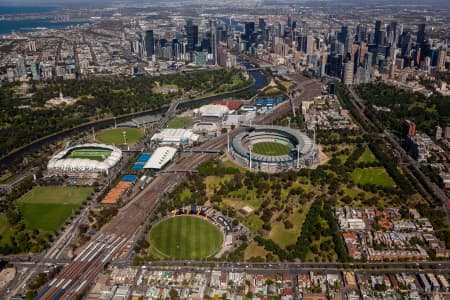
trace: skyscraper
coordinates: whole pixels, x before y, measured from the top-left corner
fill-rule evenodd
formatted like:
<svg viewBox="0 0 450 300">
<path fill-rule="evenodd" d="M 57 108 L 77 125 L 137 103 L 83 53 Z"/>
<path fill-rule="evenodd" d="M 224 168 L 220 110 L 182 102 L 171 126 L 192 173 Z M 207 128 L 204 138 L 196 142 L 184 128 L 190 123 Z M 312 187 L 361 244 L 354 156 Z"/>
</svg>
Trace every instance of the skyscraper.
<svg viewBox="0 0 450 300">
<path fill-rule="evenodd" d="M 380 20 L 377 20 L 375 24 L 374 40 L 374 44 L 377 46 L 381 46 L 383 43 L 384 32 L 381 29 L 382 24 Z"/>
<path fill-rule="evenodd" d="M 266 24 L 264 19 L 263 18 L 259 18 L 258 29 L 262 31 L 264 31 L 266 27 Z"/>
<path fill-rule="evenodd" d="M 343 79 L 342 80 L 345 85 L 352 85 L 353 83 L 353 79 L 354 65 L 352 61 L 350 60 L 345 63 L 344 62 L 344 66 Z"/>
<path fill-rule="evenodd" d="M 151 58 L 155 53 L 154 36 L 153 30 L 147 30 L 145 34 L 145 46 L 147 57 L 147 58 Z"/>
<path fill-rule="evenodd" d="M 366 26 L 362 24 L 358 24 L 356 30 L 356 40 L 357 42 L 361 42 L 366 41 L 367 37 L 367 30 Z"/>
<path fill-rule="evenodd" d="M 417 40 L 417 45 L 420 47 L 422 47 L 425 42 L 425 24 L 420 24 L 418 25 Z"/>
<path fill-rule="evenodd" d="M 348 37 L 348 28 L 347 26 L 343 26 L 342 25 L 341 30 L 338 34 L 338 41 L 342 43 L 345 43 Z"/>
<path fill-rule="evenodd" d="M 445 69 L 445 68 L 446 50 L 442 49 L 440 49 L 438 54 L 437 63 L 437 67 L 438 71 L 444 71 Z"/>
<path fill-rule="evenodd" d="M 255 30 L 255 23 L 253 22 L 246 22 L 245 25 L 245 40 L 249 42 L 251 41 L 251 36 L 252 34 Z"/>
<path fill-rule="evenodd" d="M 187 51 L 190 52 L 194 51 L 195 47 L 195 46 L 198 42 L 198 26 L 194 25 L 192 20 L 187 20 L 186 26 L 185 27 L 187 42 Z"/>
<path fill-rule="evenodd" d="M 218 61 L 218 52 L 217 46 L 218 48 L 217 29 L 216 24 L 214 21 L 210 23 L 211 48 L 211 52 L 213 56 L 213 64 L 216 65 L 217 65 Z"/>
<path fill-rule="evenodd" d="M 297 37 L 297 50 L 302 52 L 306 52 L 306 50 L 307 38 L 305 34 L 299 34 Z"/>
<path fill-rule="evenodd" d="M 308 54 L 312 54 L 314 49 L 314 42 L 315 40 L 313 36 L 309 34 L 308 34 L 306 38 L 306 53 Z"/>
<path fill-rule="evenodd" d="M 25 59 L 23 57 L 19 57 L 18 62 L 17 60 L 16 71 L 18 77 L 22 77 L 26 75 L 26 70 Z"/>
</svg>

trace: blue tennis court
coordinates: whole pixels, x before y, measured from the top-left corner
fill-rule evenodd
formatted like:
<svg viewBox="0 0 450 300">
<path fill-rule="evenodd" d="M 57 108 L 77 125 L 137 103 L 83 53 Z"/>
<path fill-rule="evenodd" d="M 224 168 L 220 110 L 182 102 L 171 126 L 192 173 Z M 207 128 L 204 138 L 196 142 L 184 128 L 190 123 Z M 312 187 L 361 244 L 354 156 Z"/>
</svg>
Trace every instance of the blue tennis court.
<svg viewBox="0 0 450 300">
<path fill-rule="evenodd" d="M 135 170 L 140 170 L 144 168 L 144 164 L 136 163 L 134 165 L 133 163 L 132 169 Z"/>
<path fill-rule="evenodd" d="M 142 154 L 141 154 L 137 160 L 138 163 L 144 163 L 148 161 L 151 157 L 151 154 L 149 153 L 144 153 Z"/>
<path fill-rule="evenodd" d="M 129 175 L 124 175 L 121 180 L 121 181 L 126 182 L 133 182 L 137 180 L 137 176 L 135 175 L 127 174 Z"/>
</svg>

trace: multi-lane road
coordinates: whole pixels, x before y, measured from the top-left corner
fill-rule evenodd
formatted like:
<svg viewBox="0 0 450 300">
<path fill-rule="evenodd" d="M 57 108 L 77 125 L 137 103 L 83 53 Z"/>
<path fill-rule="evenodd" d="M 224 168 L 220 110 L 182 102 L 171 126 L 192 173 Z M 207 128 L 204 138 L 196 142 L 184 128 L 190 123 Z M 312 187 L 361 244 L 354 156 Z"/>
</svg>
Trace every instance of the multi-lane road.
<svg viewBox="0 0 450 300">
<path fill-rule="evenodd" d="M 45 285 L 39 292 L 37 299 L 75 299 L 104 268 L 113 258 L 122 254 L 122 250 L 132 238 L 142 224 L 164 195 L 181 180 L 182 173 L 162 173 L 157 175 L 153 181 L 138 195 L 122 208 L 120 209 L 118 213 L 108 224 L 103 227 L 94 239 L 84 247 L 74 260 L 69 263 L 53 280 Z M 216 154 L 210 153 L 194 153 L 189 156 L 183 158 L 170 166 L 168 169 L 194 169 L 201 163 Z M 224 148 L 226 141 L 226 136 L 222 135 L 205 143 L 202 147 L 215 149 L 220 148 Z"/>
<path fill-rule="evenodd" d="M 401 154 L 403 161 L 407 163 L 410 167 L 414 169 L 415 173 L 410 175 L 420 177 L 421 181 L 418 182 L 424 182 L 429 191 L 436 197 L 440 200 L 443 206 L 443 210 L 447 213 L 448 222 L 450 222 L 450 214 L 448 211 L 449 207 L 448 204 L 450 200 L 442 189 L 440 188 L 434 183 L 424 174 L 420 168 L 420 164 L 411 157 L 401 146 L 393 134 L 382 126 L 382 124 L 376 124 L 366 116 L 365 111 L 365 103 L 350 86 L 348 89 L 351 95 L 351 99 L 350 100 L 360 116 L 369 124 L 371 124 L 375 128 L 382 129 L 382 136 L 386 138 L 397 151 Z"/>
</svg>

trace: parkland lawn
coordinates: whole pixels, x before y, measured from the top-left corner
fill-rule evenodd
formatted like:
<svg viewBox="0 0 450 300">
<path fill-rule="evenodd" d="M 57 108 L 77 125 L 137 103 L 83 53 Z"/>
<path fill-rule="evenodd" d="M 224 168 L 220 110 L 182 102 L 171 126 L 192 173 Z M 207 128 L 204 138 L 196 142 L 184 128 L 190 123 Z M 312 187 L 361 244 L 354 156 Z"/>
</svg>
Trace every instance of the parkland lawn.
<svg viewBox="0 0 450 300">
<path fill-rule="evenodd" d="M 45 231 L 49 231 L 53 232 L 58 231 L 65 221 L 76 211 L 92 192 L 94 188 L 88 187 L 68 187 L 46 186 L 39 186 L 34 188 L 21 197 L 18 201 L 19 208 L 22 214 L 27 229 L 39 229 Z"/>
</svg>

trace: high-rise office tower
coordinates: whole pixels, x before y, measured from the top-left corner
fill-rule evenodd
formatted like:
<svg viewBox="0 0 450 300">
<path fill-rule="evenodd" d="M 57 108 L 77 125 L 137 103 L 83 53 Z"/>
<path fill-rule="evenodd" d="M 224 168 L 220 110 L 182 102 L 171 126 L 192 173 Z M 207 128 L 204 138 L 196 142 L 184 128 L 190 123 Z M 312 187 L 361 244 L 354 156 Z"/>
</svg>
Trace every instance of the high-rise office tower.
<svg viewBox="0 0 450 300">
<path fill-rule="evenodd" d="M 185 28 L 187 41 L 187 51 L 190 52 L 194 51 L 195 47 L 195 46 L 198 42 L 198 26 L 194 25 L 192 20 L 187 20 Z"/>
<path fill-rule="evenodd" d="M 35 61 L 31 64 L 32 78 L 34 80 L 40 80 L 40 65 Z"/>
<path fill-rule="evenodd" d="M 28 50 L 32 52 L 36 52 L 36 41 L 32 40 L 30 40 L 27 45 Z"/>
<path fill-rule="evenodd" d="M 418 25 L 417 40 L 417 44 L 420 48 L 421 47 L 424 45 L 425 41 L 425 24 L 420 24 Z"/>
<path fill-rule="evenodd" d="M 345 85 L 351 85 L 353 84 L 354 66 L 353 62 L 350 60 L 345 63 L 344 64 L 344 69 L 343 76 L 342 80 Z"/>
<path fill-rule="evenodd" d="M 381 29 L 382 24 L 380 20 L 377 20 L 375 24 L 374 40 L 374 44 L 377 46 L 381 46 L 383 43 L 384 32 Z"/>
<path fill-rule="evenodd" d="M 356 41 L 359 42 L 363 42 L 367 40 L 367 28 L 366 26 L 362 24 L 358 24 L 356 30 Z"/>
<path fill-rule="evenodd" d="M 17 60 L 16 71 L 18 77 L 22 77 L 26 75 L 26 70 L 25 59 L 23 57 L 19 57 L 18 62 Z"/>
<path fill-rule="evenodd" d="M 217 65 L 218 61 L 218 52 L 217 54 L 218 48 L 217 29 L 216 24 L 214 21 L 210 23 L 210 31 L 211 41 L 210 39 L 211 45 L 211 52 L 213 56 L 213 61 L 214 65 Z"/>
<path fill-rule="evenodd" d="M 245 25 L 245 40 L 248 42 L 252 41 L 251 40 L 251 35 L 254 33 L 255 29 L 255 23 L 253 22 L 246 22 Z"/>
<path fill-rule="evenodd" d="M 151 58 L 154 54 L 155 52 L 154 39 L 154 35 L 153 30 L 147 30 L 145 34 L 145 46 L 147 57 L 147 58 Z"/>
<path fill-rule="evenodd" d="M 348 37 L 348 28 L 347 26 L 343 26 L 342 25 L 341 30 L 338 34 L 338 41 L 342 43 L 345 43 Z"/>
<path fill-rule="evenodd" d="M 399 39 L 399 45 L 401 49 L 401 55 L 404 56 L 409 56 L 411 49 L 411 35 L 407 32 L 403 32 Z"/>
<path fill-rule="evenodd" d="M 313 36 L 310 34 L 308 34 L 306 38 L 306 53 L 308 54 L 312 54 L 314 49 L 314 44 L 315 40 Z"/>
<path fill-rule="evenodd" d="M 263 18 L 259 18 L 258 29 L 262 31 L 264 31 L 266 27 L 266 24 L 264 19 Z"/>
<path fill-rule="evenodd" d="M 391 42 L 391 46 L 396 46 L 398 43 L 399 36 L 398 33 L 399 32 L 398 27 L 398 23 L 396 21 L 392 21 L 390 25 L 392 40 L 389 42 Z"/>
<path fill-rule="evenodd" d="M 297 37 L 297 50 L 302 52 L 306 52 L 306 49 L 307 39 L 305 34 L 299 34 Z"/>
<path fill-rule="evenodd" d="M 437 67 L 438 71 L 444 71 L 445 69 L 445 68 L 446 50 L 442 49 L 440 49 L 438 54 L 437 61 Z"/>
</svg>

